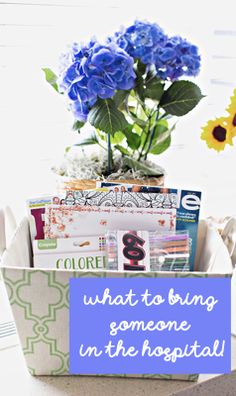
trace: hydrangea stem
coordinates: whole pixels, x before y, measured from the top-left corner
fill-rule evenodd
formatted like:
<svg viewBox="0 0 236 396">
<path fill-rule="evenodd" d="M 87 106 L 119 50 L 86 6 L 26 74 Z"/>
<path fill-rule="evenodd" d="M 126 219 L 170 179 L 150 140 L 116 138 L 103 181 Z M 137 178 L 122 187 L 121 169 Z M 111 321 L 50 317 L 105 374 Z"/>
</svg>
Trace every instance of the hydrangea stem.
<svg viewBox="0 0 236 396">
<path fill-rule="evenodd" d="M 111 172 L 112 162 L 112 156 L 111 145 L 110 132 L 108 132 L 107 144 L 108 146 L 108 164 L 107 168 L 108 176 Z"/>
<path fill-rule="evenodd" d="M 155 120 L 153 124 L 150 133 L 151 131 L 150 138 L 147 150 L 146 151 L 144 158 L 146 161 L 147 157 L 147 156 L 152 145 L 152 143 L 155 133 L 156 122 L 157 122 L 159 115 L 159 108 L 158 108 L 156 113 Z"/>
<path fill-rule="evenodd" d="M 142 146 L 141 151 L 139 155 L 138 160 L 141 160 L 143 156 L 143 153 L 145 149 L 146 145 L 148 141 L 149 136 L 150 132 L 152 135 L 152 128 L 150 128 L 151 126 L 151 118 L 149 115 L 148 124 L 148 129 L 146 135 L 145 140 Z M 147 152 L 145 155 L 145 160 L 146 158 L 146 156 Z M 150 149 L 149 147 L 148 151 Z M 155 123 L 154 124 L 155 126 Z"/>
<path fill-rule="evenodd" d="M 144 149 L 147 143 L 149 132 L 148 130 L 146 134 L 145 140 L 141 149 L 141 151 L 139 155 L 138 160 L 142 160 L 140 159 L 142 158 Z"/>
</svg>

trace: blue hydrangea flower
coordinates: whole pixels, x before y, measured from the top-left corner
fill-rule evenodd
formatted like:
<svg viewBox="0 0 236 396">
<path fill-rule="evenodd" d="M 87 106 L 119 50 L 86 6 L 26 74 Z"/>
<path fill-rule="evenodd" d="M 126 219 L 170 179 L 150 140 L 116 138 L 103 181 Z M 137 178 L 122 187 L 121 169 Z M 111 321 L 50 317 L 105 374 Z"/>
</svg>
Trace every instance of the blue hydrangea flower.
<svg viewBox="0 0 236 396">
<path fill-rule="evenodd" d="M 175 36 L 168 39 L 163 47 L 156 50 L 154 58 L 154 63 L 156 67 L 157 76 L 164 80 L 170 79 L 171 81 L 176 80 L 185 75 L 190 76 L 195 76 L 199 73 L 200 67 L 200 62 L 201 58 L 198 52 L 198 48 L 179 36 Z"/>
<path fill-rule="evenodd" d="M 156 24 L 143 21 L 136 20 L 133 25 L 121 31 L 116 33 L 113 39 L 118 43 L 118 45 L 122 48 L 130 55 L 134 58 L 138 58 L 145 64 L 152 64 L 154 60 L 154 54 L 157 49 L 165 44 L 167 37 L 164 33 L 162 29 Z M 112 40 L 112 38 L 109 39 Z"/>
<path fill-rule="evenodd" d="M 188 76 L 196 76 L 200 69 L 200 57 L 198 53 L 198 48 L 179 36 L 175 36 L 169 38 L 157 24 L 153 23 L 139 21 L 135 21 L 135 23 L 129 27 L 117 32 L 113 38 L 109 38 L 110 43 L 113 39 L 118 45 L 130 54 L 134 59 L 138 59 L 143 63 L 149 66 L 149 65 L 154 64 L 157 72 L 157 76 L 163 80 L 176 80 L 185 75 Z"/>
<path fill-rule="evenodd" d="M 62 67 L 58 82 L 59 87 L 62 92 L 67 94 L 70 101 L 70 107 L 76 119 L 83 121 L 87 121 L 87 116 L 91 108 L 96 102 L 98 98 L 105 99 L 113 97 L 117 89 L 127 90 L 133 87 L 136 76 L 133 69 L 134 63 L 132 57 L 115 43 L 111 42 L 105 45 L 100 44 L 93 39 L 88 45 L 80 46 L 77 44 L 73 44 L 68 54 L 62 57 Z"/>
</svg>

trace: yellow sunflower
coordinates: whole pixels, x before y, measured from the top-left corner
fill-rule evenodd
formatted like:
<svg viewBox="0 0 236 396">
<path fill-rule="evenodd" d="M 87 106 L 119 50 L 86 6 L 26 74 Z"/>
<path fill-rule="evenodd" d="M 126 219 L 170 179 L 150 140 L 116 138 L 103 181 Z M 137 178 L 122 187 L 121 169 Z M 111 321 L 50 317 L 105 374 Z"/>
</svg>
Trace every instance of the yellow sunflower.
<svg viewBox="0 0 236 396">
<path fill-rule="evenodd" d="M 236 136 L 236 88 L 233 93 L 233 95 L 230 99 L 230 104 L 226 110 L 229 113 L 228 122 L 232 129 L 232 132 L 233 136 Z"/>
<path fill-rule="evenodd" d="M 206 141 L 207 144 L 209 148 L 212 148 L 219 152 L 220 151 L 224 150 L 226 144 L 233 145 L 232 138 L 233 137 L 232 130 L 228 122 L 228 118 L 222 117 L 221 117 L 214 120 L 210 120 L 202 129 L 201 139 Z"/>
</svg>

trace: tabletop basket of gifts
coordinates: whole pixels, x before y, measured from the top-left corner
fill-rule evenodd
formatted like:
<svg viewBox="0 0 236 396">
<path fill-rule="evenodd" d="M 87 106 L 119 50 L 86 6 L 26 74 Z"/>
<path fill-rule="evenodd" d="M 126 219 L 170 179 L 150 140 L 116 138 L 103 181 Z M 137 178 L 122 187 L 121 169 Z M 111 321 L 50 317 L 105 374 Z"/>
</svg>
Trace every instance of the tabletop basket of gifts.
<svg viewBox="0 0 236 396">
<path fill-rule="evenodd" d="M 10 244 L 2 256 L 1 269 L 28 368 L 32 375 L 69 375 L 69 286 L 71 278 L 131 278 L 136 277 L 155 278 L 232 277 L 232 265 L 227 249 L 215 227 L 206 221 L 199 221 L 199 213 L 201 202 L 201 192 L 154 186 L 148 186 L 106 182 L 97 182 L 96 188 L 92 190 L 68 191 L 64 193 L 33 198 L 27 201 L 28 214 L 18 227 Z M 167 375 L 154 373 L 139 375 L 141 377 L 196 380 L 198 376 L 193 374 Z M 4 225 L 3 215 L 0 224 Z"/>
</svg>

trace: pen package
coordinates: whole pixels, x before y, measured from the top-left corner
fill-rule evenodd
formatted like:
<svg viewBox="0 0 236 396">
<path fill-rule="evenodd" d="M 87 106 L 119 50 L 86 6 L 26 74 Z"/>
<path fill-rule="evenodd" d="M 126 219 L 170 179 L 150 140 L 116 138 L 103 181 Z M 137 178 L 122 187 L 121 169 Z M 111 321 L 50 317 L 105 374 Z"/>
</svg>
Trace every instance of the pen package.
<svg viewBox="0 0 236 396">
<path fill-rule="evenodd" d="M 190 246 L 188 232 L 174 231 L 170 233 L 166 232 L 161 233 L 157 232 L 144 231 L 122 230 L 117 230 L 115 231 L 108 231 L 106 234 L 106 244 L 108 261 L 107 262 L 108 269 L 115 270 L 158 271 L 185 271 L 189 270 Z"/>
</svg>

